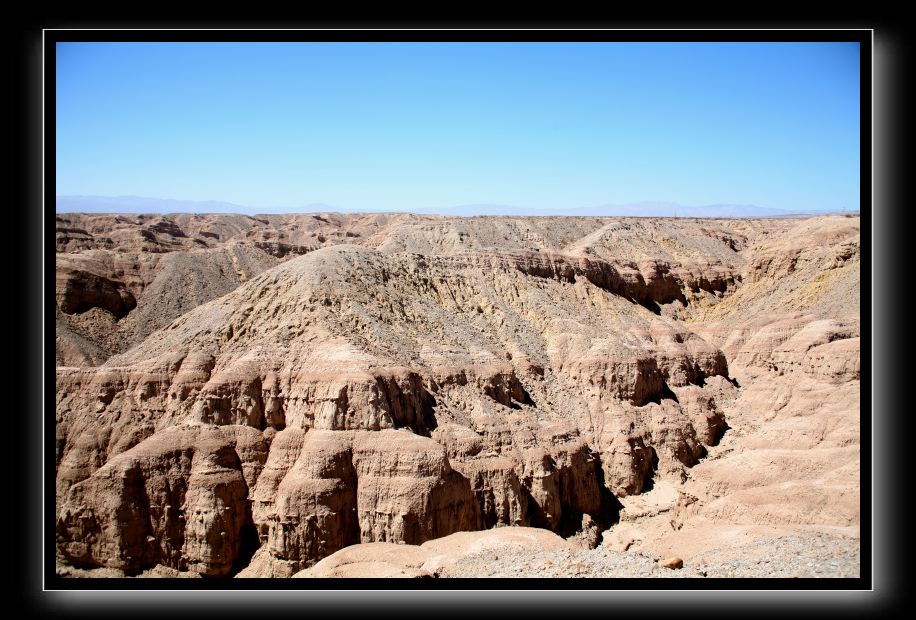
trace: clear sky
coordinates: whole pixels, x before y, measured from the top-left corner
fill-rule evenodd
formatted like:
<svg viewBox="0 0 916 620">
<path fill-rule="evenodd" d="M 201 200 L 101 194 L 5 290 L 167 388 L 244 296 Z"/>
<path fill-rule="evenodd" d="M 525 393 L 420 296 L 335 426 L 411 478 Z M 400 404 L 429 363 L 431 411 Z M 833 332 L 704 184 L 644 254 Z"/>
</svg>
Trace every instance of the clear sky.
<svg viewBox="0 0 916 620">
<path fill-rule="evenodd" d="M 57 195 L 127 195 L 231 202 L 265 209 L 292 208 L 320 202 L 336 208 L 403 210 L 471 204 L 499 204 L 532 208 L 579 208 L 611 203 L 667 201 L 688 205 L 727 203 L 796 210 L 859 209 L 859 49 L 857 43 L 187 43 L 59 43 L 56 51 Z"/>
</svg>

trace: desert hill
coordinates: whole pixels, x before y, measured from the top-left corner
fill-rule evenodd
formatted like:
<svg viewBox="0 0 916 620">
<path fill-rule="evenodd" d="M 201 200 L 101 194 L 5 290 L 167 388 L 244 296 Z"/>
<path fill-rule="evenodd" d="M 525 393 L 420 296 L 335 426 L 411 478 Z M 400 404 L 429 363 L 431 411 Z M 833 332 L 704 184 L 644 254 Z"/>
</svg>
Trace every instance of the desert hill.
<svg viewBox="0 0 916 620">
<path fill-rule="evenodd" d="M 341 565 L 338 553 L 360 558 L 344 574 L 416 574 L 421 563 L 380 543 L 399 543 L 456 557 L 446 541 L 518 539 L 546 541 L 526 528 L 549 529 L 561 544 L 660 558 L 676 554 L 690 563 L 716 563 L 718 549 L 795 537 L 828 536 L 857 547 L 859 516 L 859 218 L 853 217 L 730 220 L 572 217 L 474 217 L 331 213 L 283 216 L 58 214 L 57 222 L 57 547 L 62 574 L 108 569 L 131 575 L 284 576 Z M 438 562 L 430 573 L 456 575 L 457 560 Z"/>
</svg>

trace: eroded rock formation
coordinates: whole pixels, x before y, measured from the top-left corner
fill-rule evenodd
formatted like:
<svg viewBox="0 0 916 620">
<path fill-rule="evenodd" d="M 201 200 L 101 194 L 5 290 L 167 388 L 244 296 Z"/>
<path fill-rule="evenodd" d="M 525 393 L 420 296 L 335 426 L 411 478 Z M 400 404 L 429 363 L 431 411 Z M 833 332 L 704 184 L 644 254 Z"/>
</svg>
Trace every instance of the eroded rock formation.
<svg viewBox="0 0 916 620">
<path fill-rule="evenodd" d="M 591 218 L 454 218 L 322 214 L 313 216 L 177 216 L 173 218 L 62 215 L 58 217 L 57 530 L 60 561 L 84 568 L 105 567 L 135 574 L 158 566 L 205 576 L 290 576 L 351 545 L 387 542 L 420 545 L 461 531 L 532 525 L 594 544 L 651 540 L 665 550 L 674 544 L 658 523 L 683 522 L 858 523 L 858 514 L 846 497 L 858 474 L 858 219 L 710 221 Z M 773 489 L 765 472 L 798 472 L 797 455 L 772 452 L 796 441 L 833 457 L 807 466 L 797 487 L 778 490 L 792 519 L 753 503 Z M 809 480 L 836 482 L 821 490 L 823 501 L 844 508 L 838 513 L 803 509 Z M 680 488 L 672 504 L 641 511 L 640 500 L 666 491 Z M 816 413 L 800 420 L 806 402 Z M 184 287 L 188 278 L 210 284 Z"/>
</svg>

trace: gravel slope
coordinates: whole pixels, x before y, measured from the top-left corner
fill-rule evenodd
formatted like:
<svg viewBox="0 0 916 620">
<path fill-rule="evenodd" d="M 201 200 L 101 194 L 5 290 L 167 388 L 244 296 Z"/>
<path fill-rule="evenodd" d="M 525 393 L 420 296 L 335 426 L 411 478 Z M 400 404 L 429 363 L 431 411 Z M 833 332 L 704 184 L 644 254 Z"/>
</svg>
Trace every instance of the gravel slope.
<svg viewBox="0 0 916 620">
<path fill-rule="evenodd" d="M 859 540 L 819 534 L 769 539 L 748 544 L 718 549 L 709 553 L 717 560 L 701 564 L 685 563 L 682 569 L 665 569 L 652 557 L 638 553 L 613 551 L 604 547 L 588 550 L 537 552 L 511 547 L 469 555 L 439 571 L 438 577 L 540 577 L 559 578 L 582 577 L 619 578 L 691 578 L 725 578 L 770 577 L 778 578 L 823 577 L 858 577 L 860 561 Z"/>
</svg>

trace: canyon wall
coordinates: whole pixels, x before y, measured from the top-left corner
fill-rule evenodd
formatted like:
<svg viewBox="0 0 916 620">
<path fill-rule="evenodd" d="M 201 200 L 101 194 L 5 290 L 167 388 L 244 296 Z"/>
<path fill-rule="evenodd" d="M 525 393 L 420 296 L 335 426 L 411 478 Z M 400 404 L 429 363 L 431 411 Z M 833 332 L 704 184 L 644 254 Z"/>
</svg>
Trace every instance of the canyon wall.
<svg viewBox="0 0 916 620">
<path fill-rule="evenodd" d="M 188 216 L 98 216 L 60 214 L 57 235 L 57 548 L 60 563 L 82 568 L 107 567 L 133 574 L 158 566 L 205 576 L 290 576 L 351 545 L 380 542 L 423 543 L 459 532 L 511 526 L 541 527 L 581 541 L 661 549 L 679 546 L 696 527 L 817 526 L 853 529 L 858 525 L 859 218 L 835 217 L 771 220 L 675 220 L 627 218 L 447 218 L 405 215 Z"/>
</svg>

